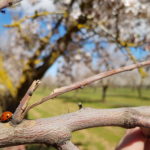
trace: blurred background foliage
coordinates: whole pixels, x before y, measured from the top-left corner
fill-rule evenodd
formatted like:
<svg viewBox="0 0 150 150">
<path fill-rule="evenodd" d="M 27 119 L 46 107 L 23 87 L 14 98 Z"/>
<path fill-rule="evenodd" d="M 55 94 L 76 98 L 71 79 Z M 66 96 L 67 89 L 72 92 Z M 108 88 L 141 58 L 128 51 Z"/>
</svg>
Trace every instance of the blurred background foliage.
<svg viewBox="0 0 150 150">
<path fill-rule="evenodd" d="M 0 53 L 0 112 L 7 110 L 14 111 L 33 80 L 38 79 L 42 79 L 43 83 L 41 87 L 36 93 L 33 101 L 45 96 L 56 87 L 64 86 L 95 74 L 141 61 L 150 60 L 150 8 L 150 4 L 149 0 L 122 0 L 120 1 L 108 0 L 35 0 L 23 0 L 19 5 L 14 8 L 6 9 L 6 14 L 0 14 L 1 20 L 5 24 L 4 27 L 0 27 L 1 36 Z M 47 117 L 61 114 L 77 110 L 77 103 L 82 102 L 84 107 L 107 108 L 130 106 L 149 105 L 150 98 L 148 93 L 150 85 L 150 76 L 149 78 L 150 67 L 146 67 L 104 79 L 91 85 L 90 88 L 85 89 L 66 94 L 51 102 L 48 102 L 30 111 L 29 118 Z M 121 129 L 108 127 L 109 128 L 100 128 L 84 130 L 74 134 L 72 139 L 83 149 L 112 149 L 125 131 Z M 10 22 L 7 24 L 4 22 Z"/>
</svg>

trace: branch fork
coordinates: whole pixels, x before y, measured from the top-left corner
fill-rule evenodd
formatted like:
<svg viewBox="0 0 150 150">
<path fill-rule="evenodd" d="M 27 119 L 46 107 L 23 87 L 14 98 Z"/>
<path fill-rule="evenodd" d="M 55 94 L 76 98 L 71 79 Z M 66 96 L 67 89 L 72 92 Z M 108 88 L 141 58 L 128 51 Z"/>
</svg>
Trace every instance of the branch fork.
<svg viewBox="0 0 150 150">
<path fill-rule="evenodd" d="M 150 61 L 146 61 L 144 62 L 138 63 L 127 66 L 112 70 L 101 73 L 90 77 L 78 82 L 72 84 L 68 86 L 63 87 L 55 89 L 51 92 L 51 94 L 45 97 L 40 100 L 29 106 L 28 107 L 28 103 L 33 93 L 37 88 L 39 86 L 40 82 L 39 80 L 34 81 L 23 98 L 22 99 L 13 116 L 11 122 L 14 124 L 19 124 L 24 118 L 28 111 L 34 107 L 43 103 L 47 101 L 63 94 L 77 89 L 82 88 L 96 81 L 100 80 L 109 76 L 111 76 L 122 72 L 129 71 L 133 70 L 134 69 L 150 65 Z"/>
<path fill-rule="evenodd" d="M 40 84 L 39 80 L 34 81 L 29 88 L 25 95 L 22 99 L 13 116 L 11 122 L 5 123 L 0 123 L 0 147 L 11 146 L 15 145 L 37 143 L 41 143 L 49 145 L 53 145 L 55 147 L 59 150 L 78 150 L 78 148 L 70 141 L 71 137 L 71 132 L 72 132 L 88 128 L 104 126 L 118 126 L 126 128 L 132 128 L 137 126 L 141 127 L 142 131 L 144 132 L 146 131 L 148 137 L 150 134 L 150 107 L 139 107 L 129 108 L 107 109 L 102 109 L 82 108 L 82 104 L 79 103 L 79 110 L 76 112 L 70 113 L 63 115 L 55 117 L 43 119 L 31 120 L 23 120 L 25 116 L 30 109 L 47 101 L 65 93 L 79 88 L 83 87 L 103 78 L 123 72 L 150 65 L 150 61 L 147 61 L 131 65 L 117 69 L 98 74 L 88 78 L 65 87 L 54 89 L 51 94 L 34 103 L 35 104 L 28 105 L 29 100 L 34 92 Z"/>
</svg>

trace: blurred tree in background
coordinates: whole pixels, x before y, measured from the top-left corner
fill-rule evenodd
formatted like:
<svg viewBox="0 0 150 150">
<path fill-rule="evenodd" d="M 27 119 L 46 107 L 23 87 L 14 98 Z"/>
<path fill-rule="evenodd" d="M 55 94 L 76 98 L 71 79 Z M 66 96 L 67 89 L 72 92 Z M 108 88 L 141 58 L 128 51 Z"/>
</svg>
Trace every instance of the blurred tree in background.
<svg viewBox="0 0 150 150">
<path fill-rule="evenodd" d="M 130 63 L 135 63 L 141 60 L 148 60 L 150 57 L 150 23 L 149 19 L 150 15 L 150 4 L 149 0 L 123 0 L 119 1 L 109 0 L 52 0 L 23 0 L 21 6 L 15 7 L 15 11 L 11 10 L 12 22 L 11 24 L 4 26 L 9 29 L 5 33 L 1 34 L 1 38 L 4 42 L 1 44 L 0 59 L 0 101 L 1 111 L 7 110 L 14 111 L 20 100 L 27 90 L 32 81 L 36 79 L 41 79 L 49 68 L 57 61 L 59 63 L 58 76 L 58 82 L 63 85 L 77 80 L 96 73 L 126 65 Z M 148 76 L 148 67 L 147 70 L 141 69 L 138 70 L 140 78 L 139 83 L 135 82 L 138 86 L 142 85 L 142 79 Z M 108 80 L 103 81 L 104 93 L 111 81 L 109 78 Z"/>
</svg>

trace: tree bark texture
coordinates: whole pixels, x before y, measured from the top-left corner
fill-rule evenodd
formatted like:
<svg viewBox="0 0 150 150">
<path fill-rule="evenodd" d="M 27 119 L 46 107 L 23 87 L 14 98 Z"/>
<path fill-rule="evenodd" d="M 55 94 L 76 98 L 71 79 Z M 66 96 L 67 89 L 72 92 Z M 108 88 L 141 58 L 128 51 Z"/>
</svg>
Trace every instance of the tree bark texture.
<svg viewBox="0 0 150 150">
<path fill-rule="evenodd" d="M 95 127 L 106 126 L 118 126 L 126 128 L 132 128 L 137 126 L 141 127 L 148 128 L 150 127 L 150 107 L 146 106 L 148 107 L 134 107 L 128 108 L 106 109 L 101 109 L 83 108 L 75 112 L 55 117 L 42 119 L 32 120 L 25 120 L 21 123 L 17 125 L 13 125 L 11 122 L 5 123 L 0 123 L 0 147 L 4 147 L 24 144 L 39 143 L 41 143 L 51 145 L 57 145 L 59 146 L 63 144 L 71 139 L 71 132 L 76 131 L 83 129 Z"/>
</svg>

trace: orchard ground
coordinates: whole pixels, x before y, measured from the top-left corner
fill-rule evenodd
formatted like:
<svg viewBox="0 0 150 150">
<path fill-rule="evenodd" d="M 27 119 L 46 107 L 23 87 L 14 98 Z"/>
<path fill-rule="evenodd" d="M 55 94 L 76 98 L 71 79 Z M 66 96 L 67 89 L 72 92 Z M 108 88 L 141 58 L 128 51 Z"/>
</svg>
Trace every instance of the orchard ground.
<svg viewBox="0 0 150 150">
<path fill-rule="evenodd" d="M 80 101 L 83 105 L 83 107 L 104 108 L 115 108 L 122 107 L 137 106 L 141 106 L 150 105 L 150 88 L 144 88 L 142 89 L 142 93 L 143 97 L 142 98 L 138 98 L 138 94 L 136 90 L 135 89 L 127 88 L 109 88 L 108 91 L 105 103 L 100 102 L 101 98 L 101 89 L 99 88 L 93 88 L 87 87 L 89 88 L 80 89 L 76 91 L 70 92 L 47 102 L 36 107 L 29 112 L 29 119 L 33 119 L 50 117 L 64 114 L 70 112 L 76 111 L 80 108 L 78 108 L 78 104 Z M 120 139 L 123 135 L 125 131 L 125 129 L 118 127 L 98 127 L 100 128 L 95 128 L 87 129 L 79 131 L 73 133 L 72 138 L 73 143 L 74 143 L 79 146 L 80 150 L 113 150 Z M 48 88 L 39 88 L 34 94 L 31 103 L 43 97 L 49 95 L 52 90 Z M 41 147 L 41 150 L 52 150 L 51 148 L 43 147 Z M 27 149 L 31 149 L 30 150 L 36 149 L 38 148 L 34 146 Z"/>
</svg>

